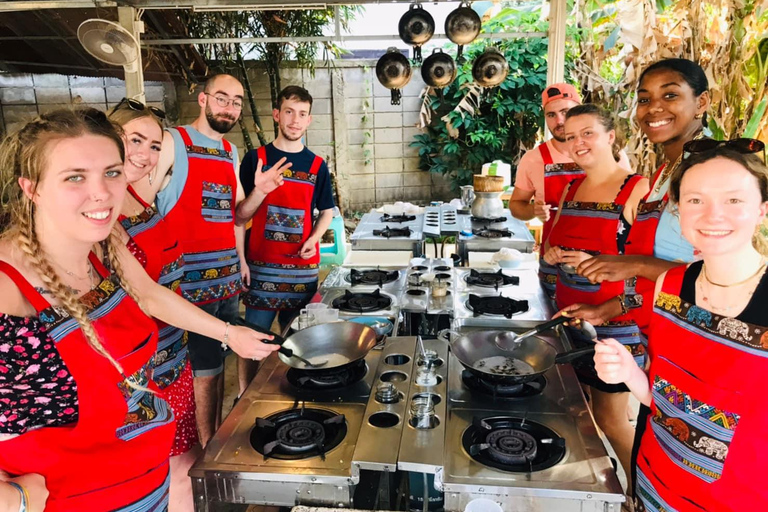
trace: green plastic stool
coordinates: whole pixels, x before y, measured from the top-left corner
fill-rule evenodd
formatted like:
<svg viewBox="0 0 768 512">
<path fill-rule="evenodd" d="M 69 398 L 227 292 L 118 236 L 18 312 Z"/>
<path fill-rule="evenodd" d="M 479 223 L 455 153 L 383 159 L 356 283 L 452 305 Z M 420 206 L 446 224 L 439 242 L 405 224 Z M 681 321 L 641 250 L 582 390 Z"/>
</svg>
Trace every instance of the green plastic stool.
<svg viewBox="0 0 768 512">
<path fill-rule="evenodd" d="M 347 255 L 345 230 L 343 217 L 336 211 L 336 215 L 334 216 L 328 229 L 334 231 L 334 246 L 320 247 L 321 258 L 320 265 L 342 265 Z"/>
</svg>

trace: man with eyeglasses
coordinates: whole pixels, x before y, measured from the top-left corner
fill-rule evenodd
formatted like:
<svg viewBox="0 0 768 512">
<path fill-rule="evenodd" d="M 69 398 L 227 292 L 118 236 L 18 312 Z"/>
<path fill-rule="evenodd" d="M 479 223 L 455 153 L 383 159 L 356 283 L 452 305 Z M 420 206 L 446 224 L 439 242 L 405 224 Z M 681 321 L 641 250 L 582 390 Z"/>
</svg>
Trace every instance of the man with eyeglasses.
<svg viewBox="0 0 768 512">
<path fill-rule="evenodd" d="M 237 224 L 252 223 L 246 256 L 252 277 L 248 292 L 244 299 L 247 321 L 269 330 L 276 316 L 282 330 L 311 299 L 317 289 L 320 258 L 319 241 L 330 225 L 334 206 L 330 176 L 326 162 L 307 148 L 301 140 L 311 123 L 312 97 L 306 89 L 298 86 L 288 86 L 281 91 L 277 99 L 277 108 L 273 110 L 273 117 L 278 124 L 279 132 L 274 142 L 246 153 L 240 168 L 240 175 L 247 197 L 236 209 Z M 287 161 L 277 182 L 261 176 L 270 172 Z M 313 220 L 314 209 L 320 211 L 317 219 Z"/>
<path fill-rule="evenodd" d="M 177 235 L 184 252 L 185 265 L 180 290 L 185 298 L 207 312 L 226 322 L 235 323 L 239 317 L 239 294 L 249 281 L 248 267 L 244 264 L 244 229 L 236 226 L 234 215 L 236 204 L 245 198 L 237 174 L 239 161 L 236 147 L 223 138 L 234 127 L 241 114 L 244 91 L 241 83 L 233 76 L 222 74 L 208 79 L 197 98 L 200 109 L 198 117 L 189 125 L 168 129 L 164 136 L 155 185 L 159 190 L 155 205 Z M 201 444 L 205 447 L 220 422 L 223 391 L 224 352 L 218 341 L 189 332 L 188 337 L 188 350 L 193 371 L 197 423 Z"/>
<path fill-rule="evenodd" d="M 583 176 L 584 172 L 571 159 L 565 138 L 564 125 L 566 112 L 575 106 L 581 104 L 581 99 L 575 87 L 566 83 L 557 83 L 549 86 L 542 92 L 542 107 L 544 111 L 546 125 L 552 136 L 550 140 L 525 153 L 518 163 L 514 189 L 508 205 L 513 216 L 521 220 L 529 220 L 536 217 L 543 223 L 541 245 L 546 241 L 555 218 L 554 208 L 558 206 L 565 187 L 575 178 Z M 539 276 L 543 287 L 549 295 L 553 297 L 556 281 L 556 270 L 541 259 Z M 622 150 L 619 164 L 630 172 L 631 168 L 626 154 Z"/>
</svg>

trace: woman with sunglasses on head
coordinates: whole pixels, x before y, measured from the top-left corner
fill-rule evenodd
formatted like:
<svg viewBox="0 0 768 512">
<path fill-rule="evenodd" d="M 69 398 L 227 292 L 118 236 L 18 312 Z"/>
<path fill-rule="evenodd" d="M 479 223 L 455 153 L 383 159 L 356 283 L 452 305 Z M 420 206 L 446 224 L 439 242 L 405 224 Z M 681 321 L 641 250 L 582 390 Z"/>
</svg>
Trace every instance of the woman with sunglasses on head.
<svg viewBox="0 0 768 512">
<path fill-rule="evenodd" d="M 122 127 L 125 150 L 124 171 L 128 186 L 118 219 L 122 241 L 155 281 L 176 292 L 183 274 L 184 258 L 177 239 L 151 205 L 155 199 L 152 186 L 162 145 L 164 112 L 154 107 L 147 107 L 139 101 L 124 98 L 109 114 L 110 119 Z M 187 473 L 201 452 L 195 418 L 195 406 L 192 374 L 187 352 L 187 332 L 158 320 L 159 337 L 152 376 L 154 383 L 162 390 L 176 418 L 176 433 L 170 459 L 171 480 L 169 506 L 170 511 L 193 509 L 191 481 Z"/>
<path fill-rule="evenodd" d="M 667 271 L 657 281 L 649 341 L 650 367 L 647 375 L 635 365 L 624 349 L 611 338 L 598 343 L 594 359 L 599 376 L 607 382 L 625 383 L 642 403 L 652 410 L 640 443 L 637 461 L 637 493 L 640 510 L 700 511 L 761 510 L 768 509 L 768 487 L 764 482 L 768 464 L 768 442 L 765 435 L 768 417 L 764 403 L 765 376 L 768 372 L 768 278 L 765 273 L 768 244 L 760 229 L 768 212 L 768 169 L 758 157 L 744 151 L 763 151 L 762 142 L 743 140 L 724 143 L 706 140 L 688 142 L 685 148 L 690 154 L 675 172 L 670 188 L 670 200 L 678 205 L 682 233 L 700 252 L 703 260 Z"/>
<path fill-rule="evenodd" d="M 625 282 L 593 284 L 574 272 L 580 262 L 597 254 L 617 255 L 623 252 L 627 234 L 634 223 L 639 202 L 648 190 L 648 180 L 638 175 L 629 174 L 618 163 L 623 141 L 616 133 L 615 122 L 610 114 L 594 105 L 588 104 L 574 107 L 566 114 L 565 135 L 571 157 L 585 172 L 586 176 L 572 181 L 566 188 L 548 241 L 544 258 L 550 265 L 559 265 L 555 296 L 558 308 L 562 309 L 574 303 L 598 304 L 624 293 Z M 592 409 L 598 425 L 606 435 L 625 469 L 629 472 L 631 447 L 634 432 L 627 418 L 628 390 L 624 385 L 609 385 L 597 378 L 590 358 L 573 363 L 581 382 L 589 387 Z M 644 361 L 644 349 L 640 342 L 639 329 L 631 313 L 626 312 L 607 322 L 600 322 L 595 328 L 601 336 L 619 337 L 641 365 Z M 592 341 L 579 336 L 579 331 L 571 329 L 576 345 L 590 345 Z"/>
<path fill-rule="evenodd" d="M 248 348 L 250 357 L 262 358 L 278 348 L 260 342 L 263 336 L 200 314 L 194 306 L 150 278 L 112 230 L 127 191 L 123 170 L 124 144 L 115 126 L 97 109 L 52 111 L 31 122 L 0 144 L 0 172 L 3 195 L 0 244 L 0 510 L 55 511 L 166 510 L 168 501 L 169 455 L 175 432 L 175 417 L 151 377 L 157 346 L 157 326 L 148 315 L 193 331 Z"/>
</svg>

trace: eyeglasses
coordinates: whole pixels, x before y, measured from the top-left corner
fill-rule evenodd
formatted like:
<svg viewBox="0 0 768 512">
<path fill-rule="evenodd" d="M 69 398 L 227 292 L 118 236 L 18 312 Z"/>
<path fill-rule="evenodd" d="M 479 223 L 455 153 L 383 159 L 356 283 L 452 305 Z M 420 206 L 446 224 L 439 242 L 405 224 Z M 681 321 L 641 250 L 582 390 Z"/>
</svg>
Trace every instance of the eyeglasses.
<svg viewBox="0 0 768 512">
<path fill-rule="evenodd" d="M 207 93 L 204 94 L 211 97 L 215 99 L 217 103 L 220 107 L 225 108 L 231 104 L 235 110 L 241 110 L 243 106 L 242 100 L 236 99 L 229 99 L 221 96 L 217 96 Z"/>
<path fill-rule="evenodd" d="M 119 109 L 124 105 L 125 105 L 132 110 L 137 111 L 143 111 L 146 109 L 158 118 L 164 120 L 166 119 L 166 113 L 162 110 L 156 107 L 152 106 L 147 106 L 139 101 L 132 99 L 123 97 L 117 105 L 113 108 L 112 113 L 116 112 Z"/>
<path fill-rule="evenodd" d="M 738 139 L 726 140 L 702 139 L 692 140 L 686 143 L 683 148 L 684 152 L 692 154 L 713 150 L 720 147 L 724 147 L 742 154 L 763 153 L 763 159 L 765 162 L 765 144 L 759 140 L 748 138 L 736 138 Z"/>
</svg>

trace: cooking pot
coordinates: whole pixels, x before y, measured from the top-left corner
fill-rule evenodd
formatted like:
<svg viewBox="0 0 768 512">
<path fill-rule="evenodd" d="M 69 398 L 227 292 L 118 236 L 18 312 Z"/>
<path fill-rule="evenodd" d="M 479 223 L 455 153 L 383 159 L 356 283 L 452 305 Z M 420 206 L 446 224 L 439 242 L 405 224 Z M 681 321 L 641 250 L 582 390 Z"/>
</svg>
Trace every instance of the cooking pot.
<svg viewBox="0 0 768 512">
<path fill-rule="evenodd" d="M 414 50 L 414 60 L 420 63 L 422 59 L 421 50 L 421 46 L 430 40 L 435 31 L 435 23 L 433 18 L 427 11 L 423 9 L 419 3 L 411 4 L 409 9 L 401 18 L 398 25 L 398 29 L 400 37 L 406 44 L 413 46 Z"/>
<path fill-rule="evenodd" d="M 376 74 L 379 81 L 384 87 L 391 90 L 391 105 L 399 105 L 401 96 L 400 90 L 410 81 L 412 72 L 407 58 L 396 48 L 390 47 L 384 55 L 380 57 L 376 65 Z"/>
<path fill-rule="evenodd" d="M 456 65 L 451 56 L 443 52 L 442 49 L 436 48 L 429 57 L 425 59 L 421 67 L 421 72 L 423 80 L 427 86 L 441 89 L 448 86 L 455 80 L 457 73 Z"/>
<path fill-rule="evenodd" d="M 479 192 L 475 189 L 475 198 L 471 207 L 471 214 L 476 217 L 493 219 L 504 216 L 505 210 L 501 197 L 504 192 Z"/>
<path fill-rule="evenodd" d="M 468 2 L 461 2 L 460 6 L 448 15 L 445 22 L 445 33 L 449 40 L 458 45 L 456 61 L 460 64 L 465 60 L 462 55 L 463 45 L 467 45 L 476 39 L 480 32 L 482 23 L 480 17 L 475 11 L 471 9 Z"/>
<path fill-rule="evenodd" d="M 495 47 L 488 47 L 483 53 L 476 58 L 472 68 L 472 75 L 476 83 L 483 87 L 494 87 L 502 83 L 507 77 L 509 70 L 508 64 L 504 56 Z"/>
</svg>

